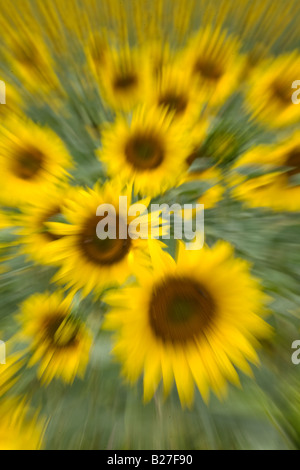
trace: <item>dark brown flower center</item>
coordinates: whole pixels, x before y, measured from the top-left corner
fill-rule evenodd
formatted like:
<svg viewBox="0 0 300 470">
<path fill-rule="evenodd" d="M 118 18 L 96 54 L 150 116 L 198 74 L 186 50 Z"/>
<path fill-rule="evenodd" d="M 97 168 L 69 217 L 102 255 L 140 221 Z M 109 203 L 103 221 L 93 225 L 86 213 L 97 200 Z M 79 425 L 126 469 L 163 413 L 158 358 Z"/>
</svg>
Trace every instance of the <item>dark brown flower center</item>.
<svg viewBox="0 0 300 470">
<path fill-rule="evenodd" d="M 188 103 L 186 98 L 182 95 L 177 94 L 169 92 L 159 98 L 159 105 L 161 105 L 167 107 L 170 112 L 174 111 L 175 115 L 179 115 L 185 111 Z"/>
<path fill-rule="evenodd" d="M 19 151 L 15 158 L 15 172 L 19 178 L 26 180 L 34 179 L 34 178 L 40 171 L 43 167 L 43 165 L 45 158 L 43 154 L 37 149 L 33 147 L 29 149 Z"/>
<path fill-rule="evenodd" d="M 288 177 L 291 177 L 295 175 L 299 175 L 300 173 L 300 147 L 292 150 L 289 154 L 285 164 L 286 166 L 291 167 L 291 170 L 287 171 L 286 173 Z"/>
<path fill-rule="evenodd" d="M 216 63 L 208 59 L 200 58 L 196 61 L 196 62 L 194 66 L 194 74 L 199 75 L 200 75 L 205 79 L 209 81 L 216 81 L 220 79 L 223 74 L 222 68 Z"/>
<path fill-rule="evenodd" d="M 131 244 L 131 240 L 127 235 L 127 239 L 119 239 L 119 233 L 120 223 L 125 225 L 125 222 L 117 214 L 116 218 L 112 217 L 107 220 L 108 224 L 114 224 L 115 227 L 116 239 L 108 238 L 101 240 L 97 235 L 96 231 L 97 225 L 105 216 L 100 217 L 94 216 L 87 221 L 82 230 L 80 238 L 80 247 L 87 259 L 95 264 L 107 266 L 112 265 L 119 262 L 127 255 L 130 250 Z M 126 227 L 127 233 L 128 236 L 128 227 Z"/>
<path fill-rule="evenodd" d="M 125 148 L 125 155 L 127 160 L 135 169 L 142 170 L 151 170 L 155 169 L 160 166 L 163 161 L 164 157 L 164 151 L 162 146 L 158 138 L 154 136 L 146 135 L 138 135 L 129 139 Z"/>
<path fill-rule="evenodd" d="M 161 285 L 154 287 L 149 307 L 149 318 L 151 327 L 155 335 L 164 342 L 183 343 L 201 337 L 213 322 L 216 312 L 215 304 L 212 298 L 203 285 L 189 278 L 183 278 L 169 277 Z"/>
<path fill-rule="evenodd" d="M 274 82 L 272 86 L 272 90 L 271 90 L 273 95 L 282 105 L 286 106 L 292 103 L 291 98 L 291 89 L 289 85 L 289 88 L 286 84 L 278 82 Z"/>
<path fill-rule="evenodd" d="M 113 86 L 116 91 L 127 91 L 133 88 L 137 85 L 138 81 L 136 74 L 131 73 L 126 74 L 122 75 L 116 77 L 114 81 Z"/>
<path fill-rule="evenodd" d="M 77 344 L 78 340 L 77 338 L 80 327 L 78 322 L 72 317 L 68 317 L 62 313 L 57 313 L 57 315 L 49 316 L 45 321 L 43 327 L 43 332 L 46 340 L 51 342 L 51 344 L 57 348 L 65 348 L 73 346 Z"/>
</svg>

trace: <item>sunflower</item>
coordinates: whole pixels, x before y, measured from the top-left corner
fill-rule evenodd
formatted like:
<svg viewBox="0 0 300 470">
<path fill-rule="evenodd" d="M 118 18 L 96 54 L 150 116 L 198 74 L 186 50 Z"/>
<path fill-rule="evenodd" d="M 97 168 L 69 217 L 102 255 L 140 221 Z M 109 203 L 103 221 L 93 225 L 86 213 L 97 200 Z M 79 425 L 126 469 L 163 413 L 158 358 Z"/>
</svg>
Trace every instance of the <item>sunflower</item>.
<svg viewBox="0 0 300 470">
<path fill-rule="evenodd" d="M 173 118 L 166 108 L 162 109 L 155 107 L 150 108 L 142 107 L 134 112 L 130 123 L 122 116 L 117 117 L 116 121 L 103 131 L 102 140 L 103 147 L 98 153 L 99 158 L 107 165 L 108 173 L 112 176 L 119 176 L 124 182 L 134 181 L 135 191 L 150 197 L 160 194 L 178 183 L 181 175 L 187 170 L 186 159 L 192 148 L 188 134 L 182 123 L 173 122 Z"/>
<path fill-rule="evenodd" d="M 186 251 L 182 243 L 179 248 L 177 264 L 166 252 L 152 248 L 153 272 L 149 271 L 138 278 L 139 286 L 132 286 L 114 293 L 107 294 L 106 302 L 114 308 L 107 314 L 103 328 L 115 331 L 113 355 L 123 363 L 123 374 L 133 383 L 143 371 L 144 381 L 144 399 L 147 401 L 152 398 L 162 377 L 165 394 L 169 394 L 174 378 L 182 405 L 191 405 L 193 401 L 195 382 L 204 399 L 208 400 L 210 387 L 220 397 L 225 396 L 227 379 L 238 386 L 240 380 L 234 366 L 251 375 L 251 369 L 247 361 L 257 364 L 259 362 L 255 349 L 259 344 L 257 338 L 269 334 L 270 328 L 261 316 L 264 312 L 264 297 L 257 280 L 251 277 L 247 262 L 234 258 L 231 246 L 225 242 L 219 242 L 212 248 L 205 247 L 197 252 Z"/>
<path fill-rule="evenodd" d="M 282 141 L 278 144 L 266 145 L 261 145 L 253 148 L 248 151 L 238 159 L 233 168 L 234 173 L 231 182 L 233 196 L 243 201 L 250 207 L 267 207 L 281 211 L 300 211 L 300 133 L 296 132 L 286 140 Z"/>
<path fill-rule="evenodd" d="M 160 74 L 153 79 L 148 81 L 148 89 L 144 100 L 151 106 L 152 104 L 159 107 L 165 108 L 172 114 L 174 119 L 179 120 L 186 125 L 193 124 L 197 121 L 201 111 L 201 103 L 203 103 L 203 99 L 196 88 L 194 82 L 186 72 L 182 68 L 181 64 L 177 63 L 172 63 L 174 64 L 163 67 Z"/>
<path fill-rule="evenodd" d="M 62 216 L 61 211 L 64 201 L 70 191 L 70 186 L 65 186 L 55 187 L 50 191 L 43 191 L 39 194 L 39 198 L 22 207 L 22 213 L 15 217 L 14 224 L 21 227 L 18 230 L 20 249 L 21 253 L 27 255 L 28 258 L 36 262 L 44 264 L 49 264 L 49 245 L 54 241 L 60 239 L 60 236 L 54 233 L 47 227 L 47 223 L 53 221 Z"/>
<path fill-rule="evenodd" d="M 149 75 L 148 64 L 141 52 L 136 49 L 131 49 L 125 46 L 122 50 L 118 50 L 111 48 L 106 60 L 106 65 L 100 75 L 99 82 L 102 96 L 106 103 L 115 110 L 129 111 L 143 99 L 145 88 L 145 82 Z"/>
<path fill-rule="evenodd" d="M 295 105 L 292 100 L 292 95 L 295 90 L 292 89 L 292 84 L 300 75 L 300 57 L 297 51 L 291 53 L 282 55 L 265 61 L 254 69 L 251 75 L 246 93 L 246 107 L 255 119 L 272 128 L 277 128 L 291 125 L 300 121 L 300 106 Z"/>
<path fill-rule="evenodd" d="M 84 295 L 88 295 L 93 289 L 95 293 L 100 293 L 104 287 L 110 284 L 121 284 L 140 266 L 147 262 L 147 243 L 149 214 L 141 214 L 139 218 L 140 224 L 141 238 L 135 239 L 129 236 L 130 225 L 134 218 L 119 212 L 119 196 L 126 196 L 128 208 L 131 204 L 131 198 L 132 186 L 124 190 L 119 182 L 106 182 L 100 189 L 97 185 L 94 189 L 87 189 L 77 188 L 66 202 L 62 211 L 68 224 L 51 222 L 47 225 L 53 233 L 63 237 L 53 243 L 49 255 L 50 261 L 61 263 L 61 268 L 53 279 L 60 283 L 66 283 L 69 288 L 82 289 Z M 115 210 L 115 214 L 108 214 L 108 225 L 113 227 L 115 238 L 100 239 L 97 235 L 97 224 L 104 219 L 104 215 L 96 215 L 97 207 L 103 204 L 110 204 Z M 159 220 L 154 213 L 153 225 L 155 238 L 156 232 L 156 226 L 159 234 Z M 151 200 L 138 201 L 147 206 Z"/>
<path fill-rule="evenodd" d="M 61 179 L 66 179 L 68 174 L 66 170 L 72 166 L 71 160 L 64 145 L 57 135 L 48 128 L 42 128 L 31 121 L 27 121 L 17 118 L 11 118 L 1 130 L 0 159 L 1 171 L 0 180 L 1 184 L 0 193 L 0 199 L 8 205 L 16 205 L 36 200 L 42 190 L 46 187 L 51 187 Z"/>
<path fill-rule="evenodd" d="M 218 27 L 214 29 L 208 26 L 200 30 L 195 37 L 191 40 L 183 54 L 182 61 L 182 69 L 195 81 L 199 91 L 204 100 L 209 102 L 210 106 L 218 106 L 223 104 L 230 94 L 234 92 L 238 85 L 244 61 L 239 54 L 239 50 L 240 46 L 237 40 Z"/>
<path fill-rule="evenodd" d="M 42 95 L 47 94 L 51 91 L 61 91 L 61 87 L 58 79 L 54 71 L 54 62 L 43 38 L 40 32 L 35 28 L 29 29 L 28 27 L 24 32 L 20 29 L 15 29 L 10 24 L 10 31 L 6 38 L 7 47 L 4 53 L 9 63 L 11 63 L 15 73 L 25 87 L 32 93 L 38 93 Z M 28 17 L 28 22 L 32 19 Z"/>
<path fill-rule="evenodd" d="M 64 298 L 62 291 L 58 291 L 51 294 L 48 293 L 36 294 L 28 298 L 21 306 L 21 313 L 17 316 L 22 328 L 19 334 L 20 338 L 30 340 L 30 347 L 31 357 L 28 363 L 29 367 L 39 363 L 38 376 L 42 383 L 47 385 L 56 377 L 60 378 L 66 383 L 72 383 L 77 375 L 82 378 L 84 375 L 89 358 L 89 353 L 92 341 L 91 334 L 83 322 L 72 313 L 71 298 L 69 297 Z"/>
<path fill-rule="evenodd" d="M 29 406 L 26 404 L 25 399 L 11 398 L 0 404 L 0 450 L 37 450 L 41 449 L 43 442 L 43 438 L 45 430 L 45 424 L 44 420 L 38 418 L 37 413 L 33 413 Z"/>
</svg>

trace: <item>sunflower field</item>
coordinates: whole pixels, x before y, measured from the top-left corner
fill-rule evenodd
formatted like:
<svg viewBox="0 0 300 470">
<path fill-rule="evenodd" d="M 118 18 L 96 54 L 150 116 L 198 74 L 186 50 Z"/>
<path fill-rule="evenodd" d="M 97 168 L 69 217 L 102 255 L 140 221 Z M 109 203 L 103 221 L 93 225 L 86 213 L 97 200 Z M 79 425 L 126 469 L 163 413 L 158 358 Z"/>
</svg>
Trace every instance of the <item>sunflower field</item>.
<svg viewBox="0 0 300 470">
<path fill-rule="evenodd" d="M 33 450 L 141 450 L 300 449 L 300 1 L 289 0 L 0 0 L 0 231 L 0 449 Z M 153 210 L 154 205 L 192 204 L 188 217 L 195 224 L 198 205 L 204 205 L 204 243 L 200 249 L 187 249 L 188 240 L 176 237 L 175 212 L 166 222 L 160 210 Z M 113 206 L 116 217 L 110 221 L 117 236 L 100 238 L 96 229 L 108 215 L 98 213 L 99 205 Z M 146 207 L 148 211 L 122 218 L 119 199 L 126 196 L 128 207 Z M 139 225 L 138 237 L 128 237 L 132 223 Z"/>
</svg>

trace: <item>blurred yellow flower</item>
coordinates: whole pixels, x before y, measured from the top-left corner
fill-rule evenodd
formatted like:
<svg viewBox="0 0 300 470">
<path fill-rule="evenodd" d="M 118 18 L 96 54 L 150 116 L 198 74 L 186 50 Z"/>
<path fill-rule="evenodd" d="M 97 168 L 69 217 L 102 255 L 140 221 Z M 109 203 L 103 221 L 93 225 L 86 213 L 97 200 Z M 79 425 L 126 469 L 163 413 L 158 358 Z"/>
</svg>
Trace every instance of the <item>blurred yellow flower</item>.
<svg viewBox="0 0 300 470">
<path fill-rule="evenodd" d="M 124 46 L 121 50 L 117 50 L 111 47 L 111 48 L 105 59 L 105 65 L 102 71 L 97 66 L 97 71 L 100 75 L 98 82 L 100 87 L 101 94 L 106 103 L 115 110 L 129 111 L 140 102 L 143 98 L 145 90 L 145 84 L 149 74 L 149 63 L 145 58 L 141 51 Z M 94 59 L 94 65 L 96 68 L 95 57 Z"/>
<path fill-rule="evenodd" d="M 121 183 L 116 182 L 106 182 L 103 186 L 85 190 L 81 188 L 74 189 L 72 194 L 65 204 L 62 211 L 68 223 L 59 223 L 51 222 L 47 224 L 53 233 L 64 237 L 52 244 L 48 251 L 50 261 L 61 263 L 61 268 L 53 279 L 60 283 L 65 283 L 76 290 L 81 289 L 84 295 L 88 295 L 92 291 L 99 294 L 104 287 L 110 284 L 122 284 L 141 265 L 147 263 L 147 239 L 133 239 L 128 236 L 128 227 L 132 218 L 119 213 L 119 196 L 127 196 L 128 208 L 131 204 L 131 198 L 132 186 L 127 187 L 124 191 Z M 109 238 L 103 239 L 98 238 L 96 231 L 97 225 L 105 216 L 96 215 L 97 207 L 103 204 L 109 204 L 113 206 L 116 212 L 116 217 L 109 215 L 109 224 L 115 228 L 116 239 Z M 121 226 L 127 235 L 127 239 L 120 239 L 119 230 Z M 146 223 L 146 229 L 148 234 L 148 215 L 144 220 L 142 215 L 140 221 Z M 138 201 L 147 205 L 151 201 Z"/>
<path fill-rule="evenodd" d="M 203 101 L 208 102 L 210 106 L 218 106 L 223 104 L 230 94 L 234 92 L 239 85 L 239 81 L 243 67 L 244 59 L 239 53 L 240 44 L 237 40 L 218 27 L 207 26 L 199 31 L 190 41 L 182 57 L 182 68 L 196 83 L 198 90 L 202 97 Z"/>
<path fill-rule="evenodd" d="M 19 337 L 30 341 L 29 349 L 31 353 L 31 357 L 28 363 L 29 367 L 38 363 L 38 376 L 42 384 L 48 385 L 55 377 L 60 378 L 67 383 L 72 383 L 76 376 L 83 378 L 89 359 L 89 353 L 92 342 L 92 338 L 91 334 L 83 322 L 72 313 L 72 302 L 69 296 L 64 298 L 62 291 L 58 291 L 53 293 L 34 294 L 23 302 L 18 319 L 22 327 Z"/>
<path fill-rule="evenodd" d="M 267 145 L 260 145 L 249 150 L 238 159 L 233 167 L 234 172 L 231 180 L 232 192 L 233 196 L 245 202 L 248 206 L 255 207 L 268 207 L 278 211 L 300 211 L 300 133 L 296 132 L 285 140 L 277 144 Z"/>
<path fill-rule="evenodd" d="M 36 28 L 27 28 L 25 31 L 21 29 L 14 29 L 13 25 L 9 25 L 9 34 L 5 35 L 7 47 L 4 53 L 7 59 L 12 65 L 16 75 L 20 80 L 25 88 L 32 93 L 36 93 L 41 95 L 50 93 L 52 91 L 61 92 L 62 88 L 54 70 L 55 68 L 55 62 L 51 55 L 46 43 L 43 39 L 41 32 Z M 28 12 L 28 22 L 31 22 L 32 18 Z"/>
<path fill-rule="evenodd" d="M 109 126 L 103 131 L 102 140 L 103 147 L 98 152 L 98 156 L 107 166 L 108 173 L 112 176 L 119 176 L 124 182 L 133 181 L 135 192 L 151 197 L 163 193 L 178 183 L 181 176 L 187 169 L 186 159 L 191 151 L 192 145 L 189 140 L 189 136 L 182 123 L 173 122 L 172 115 L 165 109 L 141 107 L 134 112 L 130 123 L 121 116 L 117 117 L 115 123 Z"/>
<path fill-rule="evenodd" d="M 14 225 L 19 227 L 17 232 L 19 236 L 20 250 L 21 254 L 26 254 L 29 259 L 42 264 L 49 264 L 50 260 L 49 253 L 49 244 L 61 238 L 61 236 L 54 233 L 47 227 L 47 223 L 61 216 L 61 209 L 70 190 L 69 186 L 64 185 L 59 187 L 53 187 L 51 191 L 47 190 L 41 190 L 39 197 L 30 203 L 22 207 L 22 212 L 14 217 Z"/>
<path fill-rule="evenodd" d="M 154 105 L 159 107 L 166 108 L 173 116 L 174 120 L 182 122 L 185 126 L 195 124 L 200 116 L 203 98 L 197 89 L 194 82 L 182 67 L 179 61 L 170 65 L 164 66 L 161 70 L 160 74 L 153 78 L 147 81 L 148 88 L 144 100 L 150 106 Z"/>
<path fill-rule="evenodd" d="M 294 52 L 282 55 L 276 58 L 273 57 L 259 64 L 253 71 L 250 76 L 248 86 L 246 89 L 246 108 L 252 115 L 256 119 L 260 121 L 267 126 L 277 128 L 291 125 L 300 122 L 300 106 L 293 103 L 292 99 L 292 95 L 295 90 L 292 89 L 292 83 L 300 77 L 300 54 L 295 50 Z"/>
<path fill-rule="evenodd" d="M 23 119 L 11 118 L 1 130 L 0 159 L 1 170 L 0 179 L 0 200 L 8 205 L 17 205 L 36 200 L 41 191 L 48 186 L 52 186 L 60 180 L 66 178 L 68 174 L 66 170 L 72 166 L 71 159 L 63 143 L 55 133 L 48 128 L 39 126 L 31 121 Z"/>
<path fill-rule="evenodd" d="M 235 366 L 248 374 L 252 374 L 248 361 L 258 364 L 258 358 L 255 349 L 259 344 L 256 338 L 264 337 L 270 333 L 270 326 L 262 319 L 265 298 L 258 281 L 250 276 L 248 262 L 233 257 L 233 251 L 229 243 L 219 242 L 211 249 L 206 247 L 199 251 L 187 251 L 182 243 L 179 248 L 177 263 L 166 253 L 152 247 L 153 272 L 149 271 L 138 277 L 139 287 L 129 287 L 119 291 L 107 294 L 106 301 L 112 308 L 105 318 L 104 328 L 115 331 L 113 354 L 122 362 L 124 375 L 133 383 L 143 372 L 144 378 L 144 397 L 147 402 L 153 396 L 162 377 L 166 394 L 170 392 L 174 376 L 181 403 L 189 406 L 193 401 L 195 382 L 205 400 L 208 400 L 210 387 L 220 397 L 225 396 L 227 380 L 239 386 L 239 379 Z"/>
</svg>

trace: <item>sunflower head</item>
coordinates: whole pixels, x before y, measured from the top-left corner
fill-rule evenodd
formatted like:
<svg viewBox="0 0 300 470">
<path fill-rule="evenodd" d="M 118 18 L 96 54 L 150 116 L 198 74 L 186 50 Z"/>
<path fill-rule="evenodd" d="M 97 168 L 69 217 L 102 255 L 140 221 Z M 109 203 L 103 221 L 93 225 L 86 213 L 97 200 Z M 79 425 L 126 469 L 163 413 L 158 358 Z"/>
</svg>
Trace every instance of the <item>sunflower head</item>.
<svg viewBox="0 0 300 470">
<path fill-rule="evenodd" d="M 149 257 L 147 253 L 147 241 L 143 239 L 134 239 L 129 235 L 130 224 L 134 218 L 127 215 L 127 210 L 131 204 L 132 188 L 130 184 L 126 189 L 119 181 L 105 182 L 101 189 L 98 185 L 93 189 L 84 190 L 80 188 L 75 188 L 66 201 L 62 211 L 67 223 L 59 223 L 51 222 L 47 224 L 52 233 L 59 235 L 61 239 L 54 242 L 48 252 L 51 262 L 60 264 L 61 268 L 55 276 L 55 280 L 76 289 L 82 289 L 85 295 L 89 294 L 92 290 L 97 294 L 101 292 L 106 285 L 113 284 L 122 284 L 137 269 L 146 262 Z M 141 228 L 142 236 L 146 237 L 143 231 L 148 229 L 148 218 L 141 215 Z M 97 230 L 98 224 L 105 227 L 105 237 L 99 237 Z M 120 207 L 120 197 L 127 196 L 126 208 Z M 98 213 L 98 207 L 110 205 L 103 213 Z M 150 201 L 144 201 L 140 202 L 148 205 Z"/>
<path fill-rule="evenodd" d="M 89 352 L 91 345 L 91 335 L 89 331 L 82 321 L 74 316 L 72 312 L 70 297 L 64 298 L 61 291 L 51 294 L 37 294 L 27 299 L 23 304 L 21 308 L 21 312 L 18 317 L 19 321 L 22 326 L 21 336 L 26 339 L 30 339 L 31 343 L 30 347 L 31 357 L 29 365 L 39 364 L 38 375 L 43 384 L 49 384 L 55 376 L 62 379 L 65 382 L 72 383 L 76 375 L 83 376 L 89 359 Z"/>
<path fill-rule="evenodd" d="M 71 190 L 69 186 L 65 184 L 61 186 L 55 186 L 51 191 L 47 190 L 42 190 L 39 194 L 39 198 L 22 207 L 21 213 L 15 217 L 14 224 L 21 227 L 18 230 L 20 245 L 20 252 L 26 255 L 29 259 L 46 265 L 50 263 L 49 254 L 52 242 L 59 240 L 63 235 L 58 235 L 50 230 L 47 224 L 63 217 L 61 212 L 64 202 Z"/>
<path fill-rule="evenodd" d="M 300 211 L 300 182 L 299 178 L 300 170 L 300 136 L 298 131 L 287 139 L 276 144 L 270 145 L 262 145 L 251 149 L 239 158 L 233 167 L 234 173 L 231 183 L 233 196 L 241 200 L 250 207 L 267 207 L 274 210 L 285 211 Z"/>
<path fill-rule="evenodd" d="M 171 187 L 179 181 L 179 177 L 186 169 L 186 162 L 191 146 L 186 129 L 173 121 L 172 115 L 165 109 L 154 107 L 148 109 L 144 107 L 136 110 L 130 123 L 120 116 L 115 123 L 106 129 L 103 133 L 103 149 L 98 154 L 100 159 L 106 163 L 109 174 L 113 176 L 118 175 L 125 181 L 134 181 L 134 186 L 136 191 L 148 196 L 153 196 L 163 192 Z"/>
<path fill-rule="evenodd" d="M 17 75 L 22 81 L 24 85 L 30 92 L 39 93 L 48 93 L 52 91 L 62 90 L 54 69 L 54 61 L 48 48 L 40 32 L 35 27 L 31 30 L 28 30 L 25 34 L 18 29 L 17 32 L 12 30 L 7 37 L 7 49 L 5 53 L 9 62 L 13 61 L 13 65 Z M 27 21 L 31 21 L 30 17 Z"/>
<path fill-rule="evenodd" d="M 266 60 L 254 68 L 249 80 L 249 85 L 246 94 L 246 106 L 254 118 L 261 122 L 268 127 L 277 128 L 288 126 L 300 121 L 300 111 L 299 106 L 295 105 L 292 100 L 293 89 L 292 84 L 300 74 L 300 59 L 297 51 L 289 54 L 284 54 L 276 58 Z"/>
<path fill-rule="evenodd" d="M 257 338 L 263 338 L 271 331 L 262 318 L 265 298 L 261 291 L 257 280 L 251 277 L 247 263 L 234 257 L 230 245 L 222 241 L 211 249 L 206 247 L 198 252 L 187 252 L 181 243 L 176 264 L 170 256 L 152 246 L 153 271 L 138 278 L 139 286 L 133 286 L 106 296 L 106 302 L 113 307 L 106 317 L 104 328 L 116 331 L 114 353 L 123 365 L 123 373 L 132 382 L 144 373 L 144 394 L 146 401 L 152 397 L 162 377 L 165 391 L 169 393 L 174 377 L 182 405 L 190 405 L 193 400 L 195 382 L 205 400 L 207 400 L 210 387 L 220 398 L 225 393 L 227 380 L 239 385 L 239 380 L 236 367 L 251 375 L 251 370 L 247 361 L 258 363 L 258 359 L 254 348 L 258 346 Z"/>
<path fill-rule="evenodd" d="M 153 105 L 164 108 L 172 115 L 175 120 L 180 120 L 185 126 L 194 124 L 198 120 L 201 110 L 201 106 L 205 100 L 205 96 L 200 93 L 191 77 L 182 69 L 182 64 L 177 60 L 166 66 L 162 67 L 159 75 L 154 77 L 148 81 L 148 89 L 145 97 L 150 106 Z"/>
<path fill-rule="evenodd" d="M 71 159 L 64 145 L 58 137 L 49 129 L 40 127 L 32 122 L 17 118 L 13 118 L 6 124 L 6 128 L 2 128 L 1 147 L 1 154 L 0 158 L 2 171 L 0 177 L 1 181 L 0 198 L 9 205 L 12 205 L 34 201 L 39 193 L 44 191 L 45 187 L 52 187 L 60 181 L 65 180 L 68 174 L 66 170 L 72 166 Z"/>
<path fill-rule="evenodd" d="M 183 62 L 186 66 L 192 80 L 194 80 L 205 101 L 209 101 L 211 106 L 221 105 L 236 88 L 239 80 L 244 61 L 239 54 L 239 50 L 240 46 L 236 38 L 230 36 L 219 28 L 206 27 L 200 30 L 194 38 L 190 42 L 183 56 Z"/>
<path fill-rule="evenodd" d="M 102 95 L 107 104 L 115 110 L 129 111 L 143 99 L 145 88 L 145 82 L 149 74 L 149 68 L 148 63 L 140 51 L 127 47 L 120 50 L 110 49 L 107 59 L 106 65 L 101 74 L 99 80 Z"/>
</svg>

